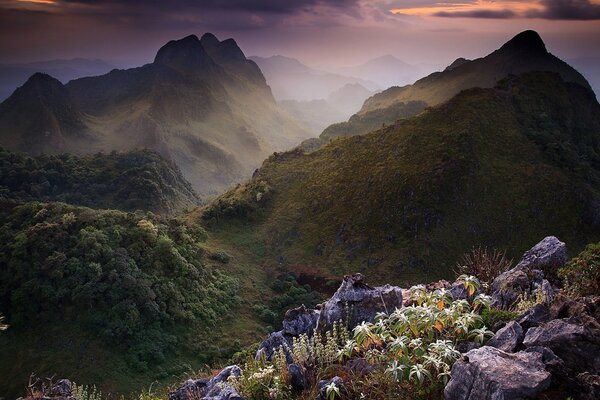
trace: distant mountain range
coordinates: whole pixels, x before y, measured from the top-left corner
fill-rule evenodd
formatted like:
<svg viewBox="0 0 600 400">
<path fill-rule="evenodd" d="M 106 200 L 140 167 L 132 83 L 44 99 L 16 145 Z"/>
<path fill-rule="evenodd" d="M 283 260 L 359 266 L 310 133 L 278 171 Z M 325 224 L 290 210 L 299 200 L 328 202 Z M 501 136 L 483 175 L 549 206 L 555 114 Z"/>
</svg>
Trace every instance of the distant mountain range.
<svg viewBox="0 0 600 400">
<path fill-rule="evenodd" d="M 346 119 L 356 112 L 361 108 L 364 101 L 374 93 L 358 83 L 349 83 L 344 86 L 330 93 L 327 99 L 305 100 L 301 101 L 295 100 L 283 100 L 278 103 L 316 136 L 330 125 Z"/>
<path fill-rule="evenodd" d="M 278 55 L 266 58 L 260 57 L 250 57 L 250 59 L 257 63 L 263 73 L 277 100 L 295 100 L 302 101 L 320 99 L 327 99 L 330 94 L 348 84 L 359 84 L 372 91 L 382 88 L 373 82 L 359 78 L 317 70 L 307 66 L 296 59 Z"/>
<path fill-rule="evenodd" d="M 417 81 L 413 84 L 400 87 L 392 87 L 367 99 L 361 110 L 345 122 L 333 125 L 324 130 L 320 137 L 321 144 L 339 136 L 348 136 L 367 133 L 384 125 L 394 124 L 396 120 L 410 117 L 422 111 L 428 106 L 433 106 L 448 100 L 463 90 L 474 87 L 490 88 L 494 86 L 497 81 L 511 74 L 515 75 L 531 71 L 550 71 L 559 73 L 564 80 L 577 83 L 590 90 L 590 85 L 582 75 L 566 63 L 548 52 L 540 36 L 535 31 L 523 31 L 497 50 L 485 57 L 474 60 L 458 59 L 442 72 L 436 72 Z M 309 147 L 314 148 L 317 141 L 310 139 Z"/>
<path fill-rule="evenodd" d="M 48 74 L 56 78 L 64 83 L 74 79 L 86 76 L 92 76 L 105 74 L 116 67 L 110 64 L 105 61 L 97 59 L 74 58 L 72 59 L 61 59 L 41 61 L 25 63 L 0 64 L 0 101 L 4 100 L 10 96 L 18 86 L 22 85 L 32 75 L 37 72 Z"/>
<path fill-rule="evenodd" d="M 391 55 L 383 55 L 356 66 L 342 68 L 338 71 L 345 75 L 354 76 L 366 80 L 374 82 L 383 88 L 387 88 L 393 86 L 403 85 L 412 83 L 419 78 L 424 75 L 425 70 L 424 68 L 411 65 Z"/>
<path fill-rule="evenodd" d="M 36 73 L 0 105 L 0 146 L 32 154 L 71 152 L 81 154 L 103 150 L 154 149 L 166 158 L 175 162 L 201 196 L 213 195 L 251 174 L 270 153 L 290 148 L 311 135 L 277 104 L 258 66 L 246 58 L 233 39 L 221 41 L 208 32 L 200 39 L 193 35 L 167 43 L 157 53 L 154 62 L 141 67 L 124 70 L 114 70 L 104 75 L 73 80 L 65 85 L 47 74 Z"/>
</svg>

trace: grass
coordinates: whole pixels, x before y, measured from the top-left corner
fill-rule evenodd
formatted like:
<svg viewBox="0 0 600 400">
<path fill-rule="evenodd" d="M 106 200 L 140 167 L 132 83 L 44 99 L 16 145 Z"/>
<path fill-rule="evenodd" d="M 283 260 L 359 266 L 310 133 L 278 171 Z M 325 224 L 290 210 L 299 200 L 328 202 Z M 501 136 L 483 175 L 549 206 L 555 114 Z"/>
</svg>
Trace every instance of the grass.
<svg viewBox="0 0 600 400">
<path fill-rule="evenodd" d="M 475 245 L 506 249 L 508 258 L 516 258 L 548 234 L 555 234 L 576 250 L 599 237 L 599 233 L 584 216 L 589 210 L 582 198 L 599 198 L 593 177 L 599 166 L 591 164 L 584 175 L 547 151 L 555 142 L 568 143 L 576 154 L 600 154 L 600 144 L 589 140 L 600 131 L 600 108 L 583 87 L 563 82 L 557 75 L 539 73 L 508 81 L 496 89 L 475 89 L 463 92 L 450 101 L 410 119 L 365 135 L 337 139 L 310 155 L 295 151 L 271 156 L 251 181 L 223 195 L 210 205 L 194 215 L 213 215 L 204 221 L 209 230 L 227 240 L 249 249 L 259 244 L 266 246 L 262 265 L 312 265 L 319 275 L 339 275 L 359 271 L 374 277 L 375 283 L 391 282 L 405 285 L 442 278 L 451 278 L 454 262 Z M 219 213 L 218 206 L 223 201 L 244 211 L 227 215 Z M 259 202 L 253 200 L 257 186 L 269 187 L 269 197 Z M 552 110 L 540 118 L 540 110 Z"/>
</svg>

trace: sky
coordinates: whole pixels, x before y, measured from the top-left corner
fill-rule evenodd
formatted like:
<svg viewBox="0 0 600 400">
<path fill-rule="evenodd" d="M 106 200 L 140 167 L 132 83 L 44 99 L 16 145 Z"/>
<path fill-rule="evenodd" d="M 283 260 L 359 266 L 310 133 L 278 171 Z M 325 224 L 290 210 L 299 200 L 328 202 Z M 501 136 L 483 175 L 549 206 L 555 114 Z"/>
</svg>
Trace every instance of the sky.
<svg viewBox="0 0 600 400">
<path fill-rule="evenodd" d="M 105 59 L 124 66 L 138 65 L 152 61 L 157 49 L 169 40 L 210 31 L 222 39 L 233 37 L 247 55 L 268 56 L 278 54 L 295 57 L 312 66 L 327 68 L 356 65 L 378 56 L 390 54 L 412 64 L 445 65 L 458 57 L 475 58 L 487 54 L 522 30 L 533 29 L 540 33 L 550 51 L 561 58 L 600 57 L 600 0 L 458 0 L 452 1 L 406 0 L 97 0 L 0 0 L 0 63 L 80 57 Z"/>
</svg>

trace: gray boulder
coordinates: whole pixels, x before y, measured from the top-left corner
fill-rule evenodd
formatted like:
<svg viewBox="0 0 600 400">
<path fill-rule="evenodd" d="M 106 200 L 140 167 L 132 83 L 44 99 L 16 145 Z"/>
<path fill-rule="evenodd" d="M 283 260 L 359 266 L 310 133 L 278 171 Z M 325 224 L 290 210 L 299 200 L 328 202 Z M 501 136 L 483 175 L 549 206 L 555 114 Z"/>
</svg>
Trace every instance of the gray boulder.
<svg viewBox="0 0 600 400">
<path fill-rule="evenodd" d="M 556 269 L 563 266 L 568 259 L 568 255 L 566 245 L 554 236 L 548 236 L 541 241 L 525 253 L 520 261 L 515 268 L 520 269 L 529 269 L 527 270 L 538 269 L 543 270 L 547 274 L 551 271 L 556 271 Z"/>
<path fill-rule="evenodd" d="M 544 273 L 554 275 L 559 267 L 563 266 L 567 260 L 568 256 L 565 243 L 553 236 L 550 236 L 545 238 L 525 253 L 520 261 L 514 268 L 501 274 L 493 280 L 491 287 L 492 305 L 499 308 L 507 309 L 513 306 L 517 302 L 519 295 L 524 294 L 528 295 L 535 294 L 536 291 L 541 291 L 549 302 L 557 292 L 548 281 L 544 279 Z"/>
<path fill-rule="evenodd" d="M 283 329 L 284 333 L 294 336 L 298 336 L 302 334 L 312 334 L 317 325 L 320 312 L 317 310 L 308 309 L 303 305 L 300 307 L 288 310 L 285 314 L 283 322 Z"/>
<path fill-rule="evenodd" d="M 204 400 L 244 400 L 235 389 L 228 382 L 229 376 L 240 377 L 242 372 L 238 365 L 233 365 L 225 368 L 217 375 L 208 381 L 204 380 L 188 380 L 180 387 L 169 394 L 169 400 L 195 400 L 199 399 Z"/>
<path fill-rule="evenodd" d="M 492 306 L 504 309 L 507 309 L 513 306 L 517 301 L 520 295 L 529 293 L 530 287 L 530 280 L 525 270 L 514 268 L 501 274 L 494 279 L 491 286 Z"/>
<path fill-rule="evenodd" d="M 521 352 L 511 354 L 489 346 L 484 347 L 470 351 L 460 360 L 453 365 L 451 373 L 451 379 L 445 389 L 444 394 L 446 400 L 515 400 L 532 398 L 547 389 L 550 384 L 551 376 L 545 369 L 541 354 Z"/>
<path fill-rule="evenodd" d="M 524 337 L 523 329 L 519 323 L 515 321 L 509 321 L 504 327 L 497 331 L 495 335 L 488 341 L 487 345 L 493 347 L 497 348 L 506 352 L 514 352 L 522 342 Z"/>
<path fill-rule="evenodd" d="M 318 324 L 319 329 L 330 329 L 336 321 L 344 320 L 350 328 L 364 321 L 374 322 L 376 314 L 380 312 L 391 312 L 398 308 L 402 308 L 402 289 L 398 287 L 387 285 L 373 288 L 367 285 L 362 274 L 358 273 L 351 276 L 345 276 L 343 282 L 336 292 L 328 301 L 323 304 L 319 317 Z"/>
<path fill-rule="evenodd" d="M 548 347 L 559 357 L 564 361 L 566 366 L 576 372 L 583 372 L 587 371 L 596 374 L 600 372 L 600 333 L 596 327 L 590 324 L 585 325 L 578 321 L 574 316 L 570 318 L 555 319 L 536 327 L 530 328 L 526 334 L 523 343 L 525 347 L 541 346 Z"/>
<path fill-rule="evenodd" d="M 302 306 L 288 310 L 285 315 L 282 325 L 283 329 L 272 334 L 260 344 L 256 356 L 256 360 L 263 356 L 268 360 L 271 360 L 274 353 L 282 346 L 288 358 L 288 362 L 292 361 L 288 350 L 292 347 L 293 338 L 302 334 L 312 335 L 317 325 L 320 312 L 317 310 L 307 309 L 303 304 Z"/>
</svg>

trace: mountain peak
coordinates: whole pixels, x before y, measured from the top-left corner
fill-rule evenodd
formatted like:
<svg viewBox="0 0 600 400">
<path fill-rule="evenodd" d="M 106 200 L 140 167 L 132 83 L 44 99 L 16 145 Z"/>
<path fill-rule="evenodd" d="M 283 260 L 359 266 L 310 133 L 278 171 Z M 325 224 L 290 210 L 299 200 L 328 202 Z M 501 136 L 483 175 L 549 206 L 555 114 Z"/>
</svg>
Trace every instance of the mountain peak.
<svg viewBox="0 0 600 400">
<path fill-rule="evenodd" d="M 153 63 L 158 64 L 166 65 L 178 68 L 189 68 L 204 67 L 213 63 L 203 47 L 200 41 L 196 35 L 190 35 L 181 39 L 170 41 L 159 49 Z"/>
<path fill-rule="evenodd" d="M 531 30 L 527 30 L 520 33 L 515 36 L 510 40 L 503 45 L 500 50 L 507 51 L 516 51 L 534 53 L 547 53 L 546 47 L 542 39 L 539 34 L 535 31 Z"/>
<path fill-rule="evenodd" d="M 207 32 L 202 35 L 200 41 L 203 46 L 206 45 L 214 45 L 219 43 L 220 42 L 216 36 L 212 33 L 211 32 Z"/>
<path fill-rule="evenodd" d="M 227 39 L 223 41 L 219 41 L 217 37 L 211 33 L 207 32 L 202 37 L 200 42 L 210 56 L 218 63 L 225 63 L 233 61 L 246 61 L 246 57 L 233 38 Z"/>
<path fill-rule="evenodd" d="M 454 69 L 464 64 L 469 62 L 470 60 L 467 59 L 462 57 L 459 57 L 448 66 L 445 69 L 445 71 L 449 71 Z"/>
</svg>

